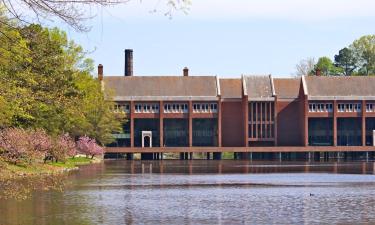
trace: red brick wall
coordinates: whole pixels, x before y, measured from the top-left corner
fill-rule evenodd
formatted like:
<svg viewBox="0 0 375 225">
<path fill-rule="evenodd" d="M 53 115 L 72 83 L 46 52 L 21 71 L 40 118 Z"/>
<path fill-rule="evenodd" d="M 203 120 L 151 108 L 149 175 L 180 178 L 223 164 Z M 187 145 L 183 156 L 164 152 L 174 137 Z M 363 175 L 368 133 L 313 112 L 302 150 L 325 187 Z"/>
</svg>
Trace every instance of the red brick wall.
<svg viewBox="0 0 375 225">
<path fill-rule="evenodd" d="M 243 146 L 244 131 L 242 111 L 242 106 L 241 101 L 237 102 L 223 102 L 222 105 L 222 146 L 225 147 L 236 147 Z"/>
<path fill-rule="evenodd" d="M 304 124 L 302 119 L 303 117 L 303 113 L 300 100 L 288 101 L 279 100 L 277 104 L 278 120 L 277 128 L 278 142 L 278 146 L 302 146 L 304 138 Z"/>
</svg>

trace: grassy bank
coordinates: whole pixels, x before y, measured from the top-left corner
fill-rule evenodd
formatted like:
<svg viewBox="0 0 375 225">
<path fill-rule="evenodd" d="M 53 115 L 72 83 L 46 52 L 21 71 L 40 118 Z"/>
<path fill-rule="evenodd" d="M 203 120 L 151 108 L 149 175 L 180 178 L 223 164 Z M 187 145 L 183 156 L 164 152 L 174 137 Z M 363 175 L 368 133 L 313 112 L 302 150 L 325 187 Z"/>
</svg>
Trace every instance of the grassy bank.
<svg viewBox="0 0 375 225">
<path fill-rule="evenodd" d="M 4 180 L 23 177 L 29 177 L 43 175 L 49 175 L 62 173 L 66 171 L 73 170 L 79 168 L 76 166 L 91 164 L 91 163 L 100 162 L 101 160 L 97 158 L 92 159 L 84 157 L 76 157 L 74 158 L 69 158 L 64 162 L 57 162 L 37 163 L 33 165 L 15 165 L 4 162 L 0 160 L 0 180 Z"/>
</svg>

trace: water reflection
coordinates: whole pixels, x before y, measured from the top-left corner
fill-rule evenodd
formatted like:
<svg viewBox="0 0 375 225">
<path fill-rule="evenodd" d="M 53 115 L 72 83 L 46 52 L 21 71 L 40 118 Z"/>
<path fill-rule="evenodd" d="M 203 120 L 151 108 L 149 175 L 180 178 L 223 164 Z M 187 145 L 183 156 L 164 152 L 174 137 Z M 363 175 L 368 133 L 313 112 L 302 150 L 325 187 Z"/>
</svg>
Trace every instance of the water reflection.
<svg viewBox="0 0 375 225">
<path fill-rule="evenodd" d="M 343 163 L 302 163 L 292 162 L 284 163 L 237 161 L 189 161 L 107 161 L 103 163 L 84 167 L 78 172 L 70 175 L 71 183 L 63 192 L 50 191 L 46 192 L 35 191 L 32 198 L 19 202 L 7 200 L 0 200 L 0 224 L 346 224 L 375 224 L 375 188 L 374 163 L 349 162 Z"/>
</svg>

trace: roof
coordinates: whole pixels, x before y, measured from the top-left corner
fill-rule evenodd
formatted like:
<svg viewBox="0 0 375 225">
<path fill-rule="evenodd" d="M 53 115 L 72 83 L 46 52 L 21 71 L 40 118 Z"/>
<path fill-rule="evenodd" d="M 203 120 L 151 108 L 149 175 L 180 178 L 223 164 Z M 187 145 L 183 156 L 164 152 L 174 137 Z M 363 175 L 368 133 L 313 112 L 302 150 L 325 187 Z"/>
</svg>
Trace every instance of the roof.
<svg viewBox="0 0 375 225">
<path fill-rule="evenodd" d="M 245 84 L 246 90 L 245 90 L 249 100 L 264 100 L 266 101 L 275 99 L 274 98 L 273 82 L 270 75 L 264 75 L 260 76 L 258 75 L 256 76 L 243 76 L 243 81 Z"/>
<path fill-rule="evenodd" d="M 220 79 L 220 83 L 221 95 L 222 98 L 242 98 L 242 80 L 238 78 L 239 79 Z"/>
<path fill-rule="evenodd" d="M 276 94 L 278 98 L 289 99 L 295 99 L 299 97 L 300 90 L 301 86 L 301 78 L 273 78 L 275 89 Z"/>
<path fill-rule="evenodd" d="M 103 80 L 104 88 L 114 90 L 114 101 L 141 100 L 187 100 L 191 99 L 200 100 L 212 100 L 217 99 L 218 90 L 217 89 L 217 78 L 214 76 L 104 76 Z"/>
<path fill-rule="evenodd" d="M 354 100 L 359 99 L 375 99 L 375 77 L 371 76 L 328 76 L 308 76 L 304 77 L 306 84 L 307 91 L 305 91 L 310 99 L 315 99 L 319 100 L 330 99 Z"/>
</svg>

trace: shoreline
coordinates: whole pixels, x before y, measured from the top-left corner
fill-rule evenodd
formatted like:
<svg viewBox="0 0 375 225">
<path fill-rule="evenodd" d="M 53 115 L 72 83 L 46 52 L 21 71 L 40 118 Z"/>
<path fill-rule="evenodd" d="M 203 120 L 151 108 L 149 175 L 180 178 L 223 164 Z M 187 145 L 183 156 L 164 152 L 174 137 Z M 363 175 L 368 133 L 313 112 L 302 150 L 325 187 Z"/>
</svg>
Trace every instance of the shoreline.
<svg viewBox="0 0 375 225">
<path fill-rule="evenodd" d="M 15 180 L 24 178 L 28 178 L 44 176 L 58 175 L 72 171 L 79 170 L 79 166 L 88 165 L 94 163 L 99 163 L 104 159 L 94 157 L 93 159 L 80 156 L 75 156 L 77 157 L 67 159 L 65 162 L 55 162 L 39 163 L 32 165 L 14 165 L 0 160 L 0 181 Z"/>
</svg>

